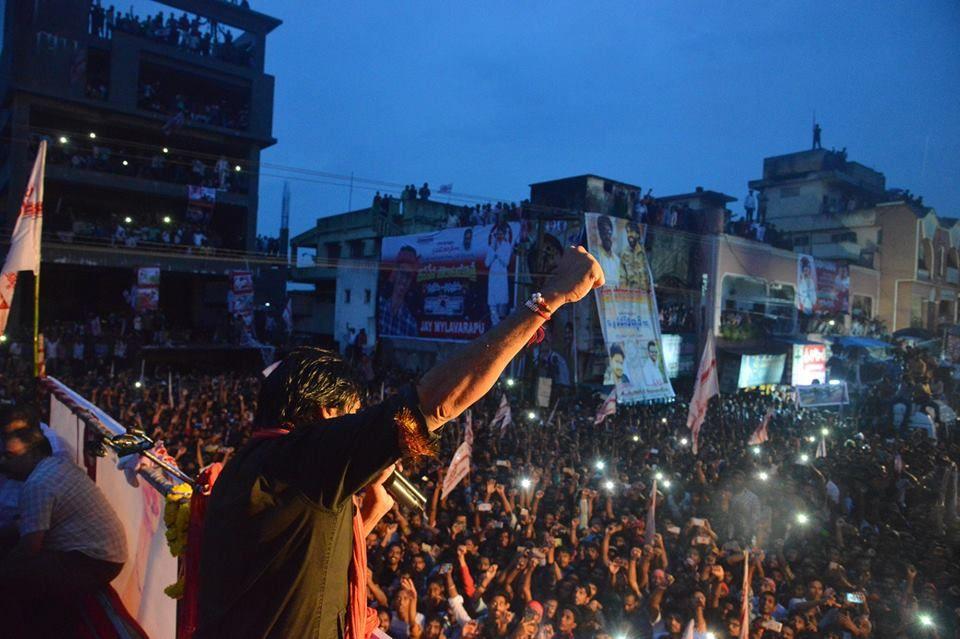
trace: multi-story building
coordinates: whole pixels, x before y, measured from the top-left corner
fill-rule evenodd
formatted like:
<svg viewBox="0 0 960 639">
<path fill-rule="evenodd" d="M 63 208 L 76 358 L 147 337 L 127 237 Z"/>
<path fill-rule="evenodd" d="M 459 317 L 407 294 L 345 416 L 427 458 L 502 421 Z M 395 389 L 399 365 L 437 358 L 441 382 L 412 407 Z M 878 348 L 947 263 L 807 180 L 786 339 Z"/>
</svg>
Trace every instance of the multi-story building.
<svg viewBox="0 0 960 639">
<path fill-rule="evenodd" d="M 277 262 L 252 255 L 256 242 L 259 158 L 262 149 L 275 143 L 272 133 L 274 78 L 264 72 L 266 37 L 281 21 L 238 4 L 215 0 L 171 0 L 150 3 L 157 13 L 141 14 L 88 0 L 45 0 L 41 2 L 10 2 L 3 4 L 2 53 L 0 57 L 0 135 L 10 143 L 0 146 L 0 218 L 5 226 L 1 242 L 8 238 L 40 139 L 48 140 L 44 225 L 42 308 L 46 320 L 123 308 L 122 292 L 131 285 L 134 267 L 159 266 L 162 270 L 160 304 L 174 324 L 195 326 L 216 321 L 226 302 L 226 271 Z M 21 304 L 30 296 L 18 295 Z"/>
<path fill-rule="evenodd" d="M 794 251 L 874 270 L 879 274 L 876 292 L 864 291 L 852 294 L 852 314 L 855 319 L 880 319 L 891 332 L 910 327 L 933 330 L 957 322 L 957 296 L 960 292 L 960 231 L 952 218 L 941 218 L 919 199 L 900 189 L 887 189 L 884 174 L 847 159 L 846 152 L 815 149 L 764 159 L 763 179 L 750 181 L 750 187 L 759 191 L 760 220 L 775 227 L 793 245 Z"/>
</svg>

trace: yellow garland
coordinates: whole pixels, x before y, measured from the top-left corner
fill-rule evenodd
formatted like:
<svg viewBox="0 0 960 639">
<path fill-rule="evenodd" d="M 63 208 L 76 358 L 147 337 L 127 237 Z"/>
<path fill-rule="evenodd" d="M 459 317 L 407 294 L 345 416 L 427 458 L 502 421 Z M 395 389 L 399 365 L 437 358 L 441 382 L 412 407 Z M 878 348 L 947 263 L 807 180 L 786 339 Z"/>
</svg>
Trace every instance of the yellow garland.
<svg viewBox="0 0 960 639">
<path fill-rule="evenodd" d="M 167 494 L 164 510 L 164 522 L 166 526 L 165 534 L 171 554 L 175 557 L 181 557 L 186 550 L 190 515 L 190 503 L 192 495 L 192 488 L 186 483 L 177 485 Z M 178 581 L 164 589 L 165 594 L 174 599 L 182 598 L 184 591 L 184 580 L 181 575 Z"/>
</svg>

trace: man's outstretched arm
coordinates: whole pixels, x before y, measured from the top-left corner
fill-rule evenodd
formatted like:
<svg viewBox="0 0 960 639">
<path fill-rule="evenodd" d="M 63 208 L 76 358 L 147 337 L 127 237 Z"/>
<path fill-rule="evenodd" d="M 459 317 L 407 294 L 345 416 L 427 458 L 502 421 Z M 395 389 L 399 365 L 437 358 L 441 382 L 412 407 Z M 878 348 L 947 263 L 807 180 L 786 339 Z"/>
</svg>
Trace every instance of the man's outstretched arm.
<svg viewBox="0 0 960 639">
<path fill-rule="evenodd" d="M 448 421 L 455 418 L 489 391 L 512 359 L 530 341 L 545 319 L 519 304 L 514 312 L 482 336 L 467 344 L 448 360 L 436 365 L 423 376 L 417 388 L 420 407 L 430 430 L 435 430 Z M 556 270 L 541 292 L 550 311 L 554 312 L 564 304 L 578 301 L 594 288 L 604 285 L 604 275 L 597 261 L 582 247 L 570 247 L 565 252 Z"/>
</svg>

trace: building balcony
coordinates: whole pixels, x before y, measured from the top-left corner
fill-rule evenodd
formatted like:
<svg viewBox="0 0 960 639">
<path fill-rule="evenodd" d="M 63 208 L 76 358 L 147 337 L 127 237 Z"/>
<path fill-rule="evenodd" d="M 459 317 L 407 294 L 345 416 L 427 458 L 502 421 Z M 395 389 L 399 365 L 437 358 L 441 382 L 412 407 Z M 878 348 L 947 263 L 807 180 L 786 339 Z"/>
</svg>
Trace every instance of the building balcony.
<svg viewBox="0 0 960 639">
<path fill-rule="evenodd" d="M 336 267 L 329 266 L 303 265 L 291 269 L 291 278 L 293 281 L 309 283 L 324 280 L 336 280 L 337 276 L 337 271 Z"/>
<path fill-rule="evenodd" d="M 813 244 L 811 248 L 812 255 L 817 258 L 826 259 L 848 260 L 855 262 L 859 262 L 861 253 L 861 247 L 857 242 L 849 241 L 827 243 Z"/>
</svg>

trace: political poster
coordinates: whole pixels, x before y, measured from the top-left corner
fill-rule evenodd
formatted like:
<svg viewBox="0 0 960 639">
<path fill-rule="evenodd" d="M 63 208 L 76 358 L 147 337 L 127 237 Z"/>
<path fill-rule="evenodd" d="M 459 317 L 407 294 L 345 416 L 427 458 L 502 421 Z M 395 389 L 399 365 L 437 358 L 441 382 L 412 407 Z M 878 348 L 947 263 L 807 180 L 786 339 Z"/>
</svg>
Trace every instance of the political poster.
<svg viewBox="0 0 960 639">
<path fill-rule="evenodd" d="M 227 293 L 227 300 L 228 310 L 232 315 L 239 316 L 243 321 L 245 330 L 249 335 L 252 331 L 254 316 L 254 289 L 252 272 L 246 271 L 229 271 L 230 288 Z"/>
<path fill-rule="evenodd" d="M 604 271 L 605 285 L 594 292 L 606 351 L 607 365 L 602 383 L 616 386 L 618 402 L 625 403 L 669 399 L 675 397 L 665 363 L 652 275 L 646 256 L 644 246 L 645 226 L 632 221 L 595 213 L 585 213 L 586 232 L 589 249 Z"/>
<path fill-rule="evenodd" d="M 138 313 L 157 310 L 159 302 L 160 269 L 157 267 L 142 267 L 137 269 L 136 276 L 137 282 L 133 289 L 134 296 L 133 305 L 136 312 Z"/>
<path fill-rule="evenodd" d="M 844 381 L 839 383 L 823 384 L 816 384 L 805 386 L 799 386 L 796 388 L 797 394 L 797 402 L 799 407 L 814 407 L 835 406 L 849 403 L 848 387 Z"/>
<path fill-rule="evenodd" d="M 782 354 L 756 354 L 754 355 L 742 355 L 739 371 L 737 388 L 747 388 L 764 385 L 780 384 L 786 361 L 786 356 Z"/>
<path fill-rule="evenodd" d="M 837 261 L 816 259 L 809 255 L 799 254 L 797 265 L 797 284 L 796 301 L 798 310 L 805 315 L 822 314 L 840 314 L 849 312 L 850 302 L 850 270 L 848 265 Z"/>
<path fill-rule="evenodd" d="M 466 341 L 481 335 L 507 315 L 515 305 L 513 285 L 516 262 L 515 247 L 520 239 L 521 229 L 518 222 L 443 229 L 435 232 L 383 238 L 378 286 L 377 319 L 378 332 L 381 336 L 444 341 Z"/>
<path fill-rule="evenodd" d="M 695 336 L 676 334 L 662 334 L 663 356 L 667 372 L 670 379 L 691 375 L 695 374 L 696 340 Z"/>
<path fill-rule="evenodd" d="M 791 386 L 804 386 L 824 382 L 826 374 L 826 347 L 822 344 L 796 344 L 793 348 L 791 379 Z"/>
</svg>

